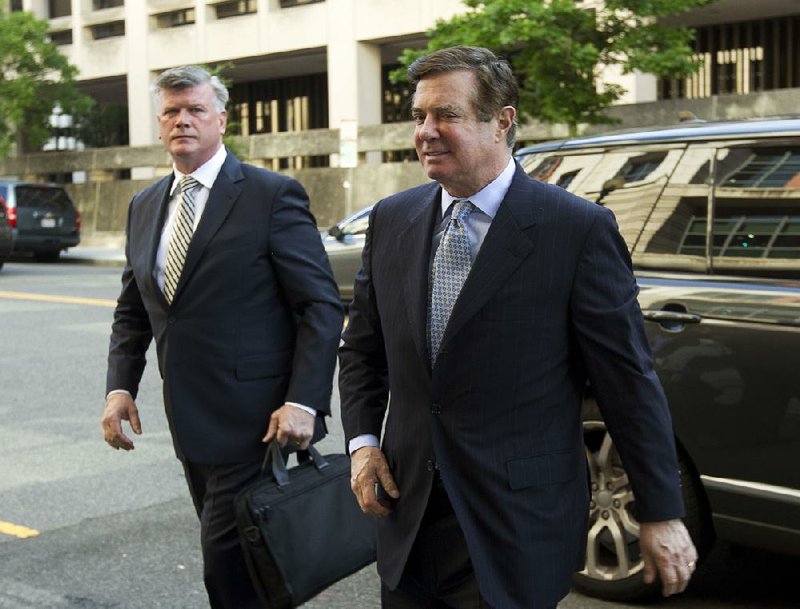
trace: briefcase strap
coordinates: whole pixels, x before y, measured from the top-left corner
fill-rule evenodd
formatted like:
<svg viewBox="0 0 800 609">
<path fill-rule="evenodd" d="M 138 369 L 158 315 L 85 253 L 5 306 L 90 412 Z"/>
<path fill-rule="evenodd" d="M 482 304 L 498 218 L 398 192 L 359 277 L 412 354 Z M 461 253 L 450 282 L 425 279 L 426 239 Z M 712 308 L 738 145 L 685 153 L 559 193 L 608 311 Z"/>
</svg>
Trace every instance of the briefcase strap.
<svg viewBox="0 0 800 609">
<path fill-rule="evenodd" d="M 289 484 L 290 480 L 285 457 L 281 448 L 277 441 L 274 438 L 267 447 L 265 457 L 261 467 L 262 474 L 266 473 L 271 470 L 273 478 L 279 487 Z M 326 461 L 313 445 L 309 445 L 307 449 L 297 451 L 297 459 L 298 463 L 302 463 L 311 460 L 318 471 L 322 471 L 330 465 Z"/>
</svg>

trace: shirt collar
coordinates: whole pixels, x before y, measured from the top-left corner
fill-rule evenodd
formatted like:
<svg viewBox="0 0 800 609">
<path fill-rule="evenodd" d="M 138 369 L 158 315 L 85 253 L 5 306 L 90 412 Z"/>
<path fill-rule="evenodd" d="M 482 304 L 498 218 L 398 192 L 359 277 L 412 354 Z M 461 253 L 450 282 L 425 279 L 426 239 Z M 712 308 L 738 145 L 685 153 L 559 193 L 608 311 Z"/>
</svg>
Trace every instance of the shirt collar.
<svg viewBox="0 0 800 609">
<path fill-rule="evenodd" d="M 493 219 L 511 184 L 516 167 L 512 156 L 502 172 L 491 182 L 478 192 L 468 197 L 454 197 L 448 193 L 445 189 L 442 189 L 442 196 L 441 203 L 443 216 L 450 206 L 454 201 L 467 199 L 471 202 L 481 211 L 488 216 Z"/>
<path fill-rule="evenodd" d="M 221 145 L 215 154 L 207 161 L 190 174 L 193 177 L 205 188 L 211 189 L 223 165 L 227 155 L 225 147 Z M 173 195 L 180 182 L 181 178 L 186 175 L 178 170 L 173 163 L 173 171 L 175 178 L 170 190 L 170 195 Z"/>
</svg>

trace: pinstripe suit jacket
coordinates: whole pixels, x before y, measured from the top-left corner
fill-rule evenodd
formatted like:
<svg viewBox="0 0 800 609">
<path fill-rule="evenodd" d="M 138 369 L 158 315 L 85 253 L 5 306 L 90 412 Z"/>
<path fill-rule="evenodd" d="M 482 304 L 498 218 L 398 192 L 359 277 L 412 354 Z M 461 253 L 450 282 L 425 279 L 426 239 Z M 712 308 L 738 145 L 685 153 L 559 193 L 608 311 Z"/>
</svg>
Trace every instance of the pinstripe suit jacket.
<svg viewBox="0 0 800 609">
<path fill-rule="evenodd" d="M 426 348 L 426 314 L 431 236 L 440 200 L 440 187 L 433 182 L 386 198 L 374 207 L 340 357 L 340 390 L 346 440 L 365 433 L 380 436 L 390 388 L 392 397 L 381 445 L 401 493 L 391 517 L 379 520 L 378 571 L 391 588 L 398 583 L 426 505 L 436 463 L 467 541 L 482 594 L 492 606 L 505 609 L 551 607 L 569 591 L 571 572 L 583 567 L 589 499 L 581 425 L 582 396 L 588 379 L 634 484 L 640 520 L 679 518 L 683 510 L 671 423 L 663 391 L 653 370 L 628 253 L 611 212 L 556 187 L 533 181 L 518 166 L 512 184 L 494 219 L 452 313 L 434 369 L 430 370 Z"/>
</svg>

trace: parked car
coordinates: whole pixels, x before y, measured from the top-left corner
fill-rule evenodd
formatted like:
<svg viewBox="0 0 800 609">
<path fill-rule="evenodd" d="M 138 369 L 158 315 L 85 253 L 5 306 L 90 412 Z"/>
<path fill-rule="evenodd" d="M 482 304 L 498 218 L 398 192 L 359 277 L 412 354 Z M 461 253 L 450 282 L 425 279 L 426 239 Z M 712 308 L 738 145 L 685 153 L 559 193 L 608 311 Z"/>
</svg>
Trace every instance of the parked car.
<svg viewBox="0 0 800 609">
<path fill-rule="evenodd" d="M 348 217 L 321 234 L 322 238 L 342 300 L 348 304 L 352 299 L 354 278 L 361 265 L 361 252 L 363 248 L 369 219 L 370 206 Z"/>
<path fill-rule="evenodd" d="M 0 197 L 0 269 L 2 268 L 5 262 L 12 252 L 13 246 L 13 232 L 9 220 L 7 207 L 2 197 Z"/>
<path fill-rule="evenodd" d="M 545 143 L 520 150 L 516 155 L 524 170 L 537 179 L 560 186 L 612 210 L 630 250 L 640 290 L 639 298 L 656 367 L 670 403 L 681 468 L 687 525 L 703 558 L 715 539 L 800 555 L 800 376 L 797 363 L 800 350 L 800 118 L 688 123 L 666 128 L 631 131 Z M 625 471 L 588 386 L 584 411 L 584 432 L 592 489 L 586 565 L 574 580 L 576 588 L 588 594 L 612 600 L 629 600 L 653 593 L 655 587 L 644 584 L 634 497 Z M 341 286 L 353 281 L 350 268 L 340 261 L 334 269 L 347 269 L 347 277 L 336 277 Z M 337 227 L 345 234 L 350 218 Z"/>
<path fill-rule="evenodd" d="M 39 261 L 57 261 L 61 251 L 77 245 L 80 241 L 80 232 L 81 220 L 80 215 L 66 190 L 60 185 L 9 181 L 0 181 L 0 197 L 5 203 L 7 215 L 14 235 L 14 253 L 31 253 Z"/>
</svg>

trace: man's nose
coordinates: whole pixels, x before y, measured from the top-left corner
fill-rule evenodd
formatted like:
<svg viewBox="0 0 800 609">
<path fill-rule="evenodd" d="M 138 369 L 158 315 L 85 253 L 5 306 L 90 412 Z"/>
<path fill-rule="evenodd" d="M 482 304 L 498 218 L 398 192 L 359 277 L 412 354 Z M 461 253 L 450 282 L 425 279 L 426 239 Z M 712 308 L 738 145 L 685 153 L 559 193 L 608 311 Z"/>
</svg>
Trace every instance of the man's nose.
<svg viewBox="0 0 800 609">
<path fill-rule="evenodd" d="M 427 116 L 417 129 L 417 133 L 419 138 L 425 141 L 438 137 L 438 130 L 437 123 L 434 117 Z"/>
<path fill-rule="evenodd" d="M 180 109 L 176 116 L 176 125 L 184 125 L 189 123 L 191 115 L 187 109 Z"/>
</svg>

